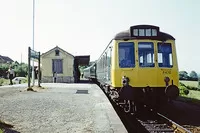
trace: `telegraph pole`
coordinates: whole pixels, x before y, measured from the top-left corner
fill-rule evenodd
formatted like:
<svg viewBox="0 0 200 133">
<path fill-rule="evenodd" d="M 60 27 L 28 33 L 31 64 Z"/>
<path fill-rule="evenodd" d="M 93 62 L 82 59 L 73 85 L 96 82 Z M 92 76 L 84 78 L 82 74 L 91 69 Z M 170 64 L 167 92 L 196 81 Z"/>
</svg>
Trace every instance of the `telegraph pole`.
<svg viewBox="0 0 200 133">
<path fill-rule="evenodd" d="M 22 63 L 22 52 L 21 54 L 21 65 Z"/>
<path fill-rule="evenodd" d="M 33 41 L 32 39 L 33 43 L 32 50 L 34 50 L 34 26 L 35 12 L 35 0 L 33 0 Z M 35 83 L 35 78 L 34 65 L 34 60 L 32 60 L 32 83 L 33 87 Z"/>
</svg>

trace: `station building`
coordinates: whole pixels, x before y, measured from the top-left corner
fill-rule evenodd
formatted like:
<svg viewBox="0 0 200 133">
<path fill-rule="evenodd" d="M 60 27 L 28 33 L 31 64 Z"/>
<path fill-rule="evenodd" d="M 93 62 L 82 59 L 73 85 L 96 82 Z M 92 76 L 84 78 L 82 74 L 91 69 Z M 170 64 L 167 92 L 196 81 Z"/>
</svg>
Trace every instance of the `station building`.
<svg viewBox="0 0 200 133">
<path fill-rule="evenodd" d="M 46 52 L 41 55 L 41 82 L 44 83 L 50 83 L 54 82 L 61 83 L 75 83 L 79 81 L 80 72 L 78 68 L 78 66 L 85 65 L 89 65 L 90 57 L 89 55 L 85 56 L 75 56 L 71 54 L 57 46 Z"/>
</svg>

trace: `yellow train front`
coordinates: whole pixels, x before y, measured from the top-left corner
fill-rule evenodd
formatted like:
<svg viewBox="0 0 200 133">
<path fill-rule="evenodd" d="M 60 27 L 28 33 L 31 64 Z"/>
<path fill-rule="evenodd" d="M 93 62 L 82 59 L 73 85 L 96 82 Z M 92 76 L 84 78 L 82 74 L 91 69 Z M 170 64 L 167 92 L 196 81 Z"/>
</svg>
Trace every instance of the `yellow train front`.
<svg viewBox="0 0 200 133">
<path fill-rule="evenodd" d="M 167 33 L 161 32 L 159 27 L 151 25 L 135 25 L 137 26 L 132 26 L 126 31 L 118 33 L 111 41 L 106 48 L 96 63 L 96 73 L 97 79 L 100 84 L 105 90 L 113 100 L 119 102 L 119 104 L 123 105 L 126 112 L 136 111 L 136 105 L 146 105 L 153 108 L 158 107 L 170 99 L 175 99 L 179 94 L 178 84 L 179 80 L 178 75 L 178 68 L 176 51 L 175 42 L 175 38 Z"/>
</svg>

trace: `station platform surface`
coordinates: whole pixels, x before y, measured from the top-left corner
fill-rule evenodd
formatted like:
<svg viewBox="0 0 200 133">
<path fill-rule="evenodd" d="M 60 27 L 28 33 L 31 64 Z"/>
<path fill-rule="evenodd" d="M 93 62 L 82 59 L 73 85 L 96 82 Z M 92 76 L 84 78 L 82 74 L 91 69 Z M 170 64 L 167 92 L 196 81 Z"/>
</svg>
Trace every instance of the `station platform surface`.
<svg viewBox="0 0 200 133">
<path fill-rule="evenodd" d="M 127 131 L 120 119 L 113 108 L 111 104 L 103 92 L 96 84 L 82 83 L 73 84 L 55 83 L 43 83 L 40 85 L 46 89 L 39 89 L 34 92 L 24 91 L 23 86 L 21 89 L 19 85 L 17 87 L 13 86 L 10 87 L 11 90 L 21 90 L 19 91 L 10 93 L 10 96 L 7 92 L 6 95 L 1 95 L 3 92 L 3 87 L 0 88 L 0 101 L 1 115 L 0 119 L 14 126 L 15 131 L 23 132 L 41 132 L 82 133 L 126 133 Z M 9 87 L 5 88 L 8 92 Z"/>
</svg>

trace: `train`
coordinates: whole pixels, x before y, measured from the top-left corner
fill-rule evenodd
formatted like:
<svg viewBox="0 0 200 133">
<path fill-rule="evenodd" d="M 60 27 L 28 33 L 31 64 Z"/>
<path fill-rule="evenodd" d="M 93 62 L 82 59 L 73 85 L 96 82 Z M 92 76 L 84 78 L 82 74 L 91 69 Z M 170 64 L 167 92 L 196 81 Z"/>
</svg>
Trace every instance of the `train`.
<svg viewBox="0 0 200 133">
<path fill-rule="evenodd" d="M 88 79 L 93 82 L 97 82 L 97 78 L 96 74 L 97 76 L 96 71 L 96 63 L 93 63 L 92 65 L 84 69 L 83 72 L 84 78 Z"/>
<path fill-rule="evenodd" d="M 171 35 L 167 33 L 160 31 L 160 27 L 153 25 L 136 25 L 128 27 L 130 29 L 117 33 L 111 40 L 96 62 L 84 70 L 84 77 L 92 80 L 98 83 L 100 86 L 111 99 L 119 105 L 123 107 L 125 112 L 136 112 L 141 105 L 147 106 L 153 109 L 156 109 L 167 103 L 169 101 L 175 99 L 179 96 L 179 87 L 178 89 L 179 79 L 177 57 L 176 51 L 175 38 Z"/>
</svg>

